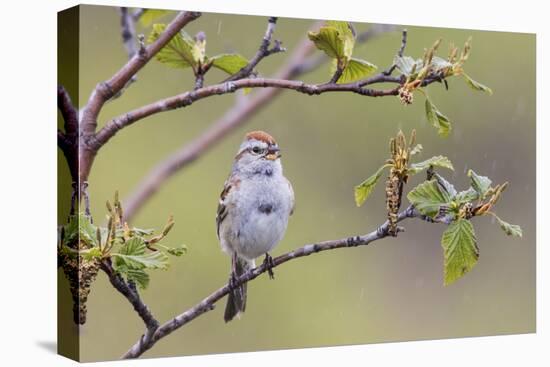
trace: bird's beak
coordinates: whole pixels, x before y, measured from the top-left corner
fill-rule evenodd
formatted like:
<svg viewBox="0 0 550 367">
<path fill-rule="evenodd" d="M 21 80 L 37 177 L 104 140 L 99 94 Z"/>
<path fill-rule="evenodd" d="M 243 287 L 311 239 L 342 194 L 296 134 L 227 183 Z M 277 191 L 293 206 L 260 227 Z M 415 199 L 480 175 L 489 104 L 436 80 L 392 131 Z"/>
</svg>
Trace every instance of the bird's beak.
<svg viewBox="0 0 550 367">
<path fill-rule="evenodd" d="M 275 160 L 281 157 L 280 149 L 278 147 L 274 146 L 273 147 L 269 147 L 268 151 L 265 157 L 266 159 L 271 160 Z"/>
</svg>

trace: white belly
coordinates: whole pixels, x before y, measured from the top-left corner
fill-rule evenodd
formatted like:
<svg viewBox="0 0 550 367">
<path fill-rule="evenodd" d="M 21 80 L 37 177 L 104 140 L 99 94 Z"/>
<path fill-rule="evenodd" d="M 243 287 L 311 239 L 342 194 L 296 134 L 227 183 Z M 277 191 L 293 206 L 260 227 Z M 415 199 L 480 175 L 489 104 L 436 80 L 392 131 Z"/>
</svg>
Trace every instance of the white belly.
<svg viewBox="0 0 550 367">
<path fill-rule="evenodd" d="M 232 203 L 228 212 L 228 216 L 221 225 L 222 248 L 229 253 L 236 252 L 240 257 L 251 260 L 270 252 L 282 239 L 286 231 L 292 204 L 292 194 L 285 179 L 281 174 L 280 178 L 269 181 L 259 178 L 250 182 L 242 182 L 239 188 L 241 200 Z"/>
<path fill-rule="evenodd" d="M 250 260 L 254 259 L 266 253 L 270 252 L 283 237 L 287 227 L 288 217 L 283 216 L 279 213 L 273 213 L 267 214 L 259 213 L 256 215 L 250 216 L 247 222 L 242 225 L 240 229 L 234 245 L 235 249 L 239 255 Z"/>
</svg>

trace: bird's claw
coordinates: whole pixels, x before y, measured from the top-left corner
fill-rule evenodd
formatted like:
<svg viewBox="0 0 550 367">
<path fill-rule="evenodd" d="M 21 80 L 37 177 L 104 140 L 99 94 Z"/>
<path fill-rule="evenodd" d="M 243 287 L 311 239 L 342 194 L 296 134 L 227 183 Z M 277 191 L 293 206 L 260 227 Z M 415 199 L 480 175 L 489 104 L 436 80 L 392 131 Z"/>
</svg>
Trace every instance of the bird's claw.
<svg viewBox="0 0 550 367">
<path fill-rule="evenodd" d="M 270 279 L 274 279 L 274 275 L 273 268 L 275 265 L 272 257 L 271 257 L 267 252 L 264 260 L 264 264 L 266 268 Z"/>
</svg>

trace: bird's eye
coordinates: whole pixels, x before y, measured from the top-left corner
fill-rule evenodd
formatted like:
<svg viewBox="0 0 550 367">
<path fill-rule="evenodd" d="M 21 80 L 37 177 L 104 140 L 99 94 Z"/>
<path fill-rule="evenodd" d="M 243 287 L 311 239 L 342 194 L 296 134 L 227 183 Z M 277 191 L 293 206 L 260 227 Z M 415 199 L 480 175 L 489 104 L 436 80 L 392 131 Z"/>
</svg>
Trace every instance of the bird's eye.
<svg viewBox="0 0 550 367">
<path fill-rule="evenodd" d="M 255 146 L 257 147 L 255 147 L 252 149 L 253 153 L 258 154 L 262 153 L 263 149 L 260 149 L 262 148 Z"/>
</svg>

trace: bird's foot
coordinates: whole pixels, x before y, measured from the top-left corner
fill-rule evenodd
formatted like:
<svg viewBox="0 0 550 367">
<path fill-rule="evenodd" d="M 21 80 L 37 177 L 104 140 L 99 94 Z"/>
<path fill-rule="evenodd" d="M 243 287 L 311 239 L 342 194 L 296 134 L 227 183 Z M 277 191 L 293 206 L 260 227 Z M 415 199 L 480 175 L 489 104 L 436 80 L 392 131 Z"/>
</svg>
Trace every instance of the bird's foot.
<svg viewBox="0 0 550 367">
<path fill-rule="evenodd" d="M 270 279 L 274 279 L 274 275 L 273 268 L 275 265 L 272 257 L 267 253 L 266 254 L 263 264 L 264 262 L 264 264 L 266 268 Z"/>
<path fill-rule="evenodd" d="M 237 288 L 238 286 L 238 277 L 235 272 L 231 272 L 228 282 L 228 284 L 231 290 L 233 290 Z"/>
</svg>

